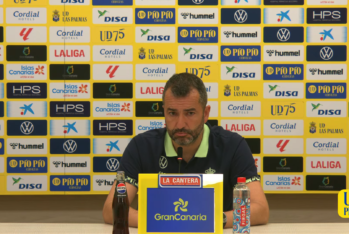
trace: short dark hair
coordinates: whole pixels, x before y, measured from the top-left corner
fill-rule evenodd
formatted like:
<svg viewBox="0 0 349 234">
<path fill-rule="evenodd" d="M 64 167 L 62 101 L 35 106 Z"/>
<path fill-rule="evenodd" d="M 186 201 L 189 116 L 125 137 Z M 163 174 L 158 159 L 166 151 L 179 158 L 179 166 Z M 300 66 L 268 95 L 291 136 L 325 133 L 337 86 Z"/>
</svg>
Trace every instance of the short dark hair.
<svg viewBox="0 0 349 234">
<path fill-rule="evenodd" d="M 204 110 L 207 104 L 207 93 L 206 88 L 204 84 L 200 78 L 193 74 L 187 73 L 180 73 L 178 74 L 174 74 L 166 83 L 163 91 L 162 98 L 164 104 L 164 99 L 166 91 L 170 88 L 172 93 L 175 97 L 186 97 L 192 89 L 196 89 L 199 93 L 200 97 L 199 102 L 202 106 Z"/>
</svg>

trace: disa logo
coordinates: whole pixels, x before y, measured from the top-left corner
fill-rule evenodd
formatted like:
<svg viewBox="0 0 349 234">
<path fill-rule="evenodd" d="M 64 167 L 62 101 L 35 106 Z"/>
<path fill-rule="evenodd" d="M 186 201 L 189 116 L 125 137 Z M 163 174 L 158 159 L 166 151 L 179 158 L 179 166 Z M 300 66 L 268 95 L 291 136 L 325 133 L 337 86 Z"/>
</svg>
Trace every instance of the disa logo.
<svg viewBox="0 0 349 234">
<path fill-rule="evenodd" d="M 182 220 L 189 221 L 187 220 L 194 221 L 206 221 L 207 219 L 207 217 L 208 216 L 199 214 L 200 215 L 182 215 L 179 213 L 174 214 L 176 215 L 162 215 L 158 213 L 153 217 L 158 221 L 170 221 L 174 220 L 178 221 Z M 183 202 L 185 201 L 183 199 L 179 198 L 179 201 L 177 201 L 173 203 L 175 206 L 175 212 L 178 212 L 178 207 L 182 212 L 186 212 L 188 211 L 187 207 L 188 205 L 188 201 Z"/>
</svg>

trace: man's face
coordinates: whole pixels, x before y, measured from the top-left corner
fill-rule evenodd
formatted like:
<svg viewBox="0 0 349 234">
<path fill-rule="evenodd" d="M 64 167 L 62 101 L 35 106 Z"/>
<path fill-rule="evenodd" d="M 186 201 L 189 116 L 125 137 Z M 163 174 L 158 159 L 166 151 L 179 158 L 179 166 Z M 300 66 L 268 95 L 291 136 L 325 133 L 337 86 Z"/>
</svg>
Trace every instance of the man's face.
<svg viewBox="0 0 349 234">
<path fill-rule="evenodd" d="M 204 111 L 199 101 L 200 96 L 199 93 L 196 89 L 192 89 L 189 94 L 185 97 L 174 97 L 170 88 L 165 92 L 164 103 L 165 117 L 166 127 L 171 138 L 176 144 L 183 146 L 189 145 L 197 140 L 203 129 L 204 124 L 207 120 L 209 115 L 210 107 L 211 106 L 207 106 Z"/>
</svg>

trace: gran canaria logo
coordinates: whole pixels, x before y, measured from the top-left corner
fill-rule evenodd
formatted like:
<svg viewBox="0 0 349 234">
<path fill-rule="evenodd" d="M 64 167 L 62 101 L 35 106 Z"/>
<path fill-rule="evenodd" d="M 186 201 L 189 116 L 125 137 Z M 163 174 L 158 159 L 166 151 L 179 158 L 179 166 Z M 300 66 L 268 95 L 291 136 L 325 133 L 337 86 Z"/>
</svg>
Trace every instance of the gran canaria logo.
<svg viewBox="0 0 349 234">
<path fill-rule="evenodd" d="M 178 213 L 177 213 L 173 215 L 164 215 L 157 213 L 156 213 L 154 217 L 156 221 L 178 221 L 183 220 L 188 221 L 206 221 L 208 216 L 200 214 L 196 215 L 185 215 Z M 174 211 L 177 212 L 179 211 L 186 212 L 188 211 L 187 207 L 188 205 L 188 201 L 185 201 L 181 198 L 179 198 L 179 200 L 174 202 L 175 207 Z"/>
<path fill-rule="evenodd" d="M 183 199 L 179 198 L 179 201 L 174 202 L 175 208 L 175 212 L 178 212 L 178 209 L 179 207 L 181 211 L 186 212 L 187 212 L 186 206 L 187 207 L 188 205 L 188 201 L 184 202 Z"/>
</svg>

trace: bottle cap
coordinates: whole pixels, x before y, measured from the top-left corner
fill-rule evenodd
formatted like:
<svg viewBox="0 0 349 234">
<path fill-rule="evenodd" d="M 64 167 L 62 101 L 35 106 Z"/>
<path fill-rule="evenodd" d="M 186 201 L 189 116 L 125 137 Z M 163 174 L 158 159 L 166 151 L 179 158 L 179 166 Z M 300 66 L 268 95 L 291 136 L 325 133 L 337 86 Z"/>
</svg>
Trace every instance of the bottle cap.
<svg viewBox="0 0 349 234">
<path fill-rule="evenodd" d="M 238 177 L 237 180 L 238 183 L 245 183 L 246 182 L 246 178 L 244 177 Z"/>
</svg>

